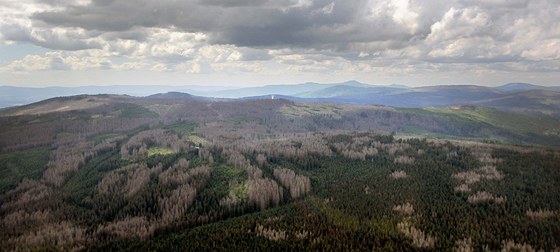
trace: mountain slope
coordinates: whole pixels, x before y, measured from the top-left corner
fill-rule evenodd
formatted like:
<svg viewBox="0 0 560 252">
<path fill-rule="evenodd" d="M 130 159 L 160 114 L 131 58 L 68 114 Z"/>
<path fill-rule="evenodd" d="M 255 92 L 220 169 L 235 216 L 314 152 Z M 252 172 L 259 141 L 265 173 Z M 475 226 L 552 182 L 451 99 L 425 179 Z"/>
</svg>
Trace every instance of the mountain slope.
<svg viewBox="0 0 560 252">
<path fill-rule="evenodd" d="M 560 120 L 547 117 L 500 111 L 494 108 L 469 106 L 450 106 L 452 107 L 440 108 L 430 108 L 426 110 L 442 114 L 447 114 L 464 118 L 470 121 L 485 123 L 501 129 L 517 136 L 524 141 L 531 141 L 531 139 L 539 138 L 541 142 L 549 142 L 549 144 L 554 144 L 552 139 L 560 137 Z"/>
<path fill-rule="evenodd" d="M 476 101 L 472 103 L 477 105 L 497 108 L 506 111 L 512 111 L 512 112 L 551 116 L 553 117 L 560 118 L 560 92 L 541 90 L 528 90 L 509 94 L 498 98 Z"/>
</svg>

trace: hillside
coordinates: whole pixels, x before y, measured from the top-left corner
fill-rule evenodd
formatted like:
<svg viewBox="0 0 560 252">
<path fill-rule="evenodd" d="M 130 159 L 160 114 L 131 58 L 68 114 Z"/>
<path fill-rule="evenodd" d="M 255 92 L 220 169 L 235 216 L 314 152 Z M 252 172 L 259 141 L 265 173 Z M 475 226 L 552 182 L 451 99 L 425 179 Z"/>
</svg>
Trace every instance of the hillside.
<svg viewBox="0 0 560 252">
<path fill-rule="evenodd" d="M 428 250 L 525 248 L 551 250 L 560 246 L 560 168 L 560 121 L 547 117 L 522 114 L 475 106 L 454 106 L 442 108 L 395 108 L 385 106 L 295 102 L 283 99 L 208 99 L 181 93 L 166 93 L 143 98 L 114 95 L 60 97 L 0 112 L 0 243 L 0 250 L 138 250 L 142 251 L 278 249 L 283 250 Z"/>
<path fill-rule="evenodd" d="M 499 97 L 498 98 L 482 100 L 472 103 L 477 105 L 497 108 L 502 110 L 528 114 L 543 115 L 560 118 L 560 92 L 543 90 L 529 90 L 525 91 L 521 91 Z"/>
</svg>

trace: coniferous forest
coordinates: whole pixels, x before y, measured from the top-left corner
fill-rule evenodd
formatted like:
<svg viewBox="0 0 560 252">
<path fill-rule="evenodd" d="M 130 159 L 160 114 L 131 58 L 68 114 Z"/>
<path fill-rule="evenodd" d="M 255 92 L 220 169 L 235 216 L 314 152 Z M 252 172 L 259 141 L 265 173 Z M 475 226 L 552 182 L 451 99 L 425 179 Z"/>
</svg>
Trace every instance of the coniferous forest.
<svg viewBox="0 0 560 252">
<path fill-rule="evenodd" d="M 560 139 L 557 119 L 501 112 L 494 109 L 463 107 L 470 115 L 500 114 L 509 116 L 502 126 L 475 117 L 447 111 L 294 102 L 283 100 L 211 100 L 173 94 L 164 94 L 145 98 L 108 95 L 64 97 L 0 111 L 0 250 L 87 250 L 98 251 L 121 250 L 151 251 L 252 250 L 324 250 L 339 251 L 394 250 L 480 251 L 485 250 L 553 251 L 560 249 Z M 525 128 L 528 118 L 551 122 L 538 129 Z"/>
</svg>

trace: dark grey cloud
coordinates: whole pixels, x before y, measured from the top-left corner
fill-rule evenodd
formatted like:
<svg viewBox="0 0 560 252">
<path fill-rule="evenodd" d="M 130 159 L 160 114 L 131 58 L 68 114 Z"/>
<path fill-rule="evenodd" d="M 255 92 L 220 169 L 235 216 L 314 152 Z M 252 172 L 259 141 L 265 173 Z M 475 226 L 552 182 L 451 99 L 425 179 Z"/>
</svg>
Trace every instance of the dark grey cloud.
<svg viewBox="0 0 560 252">
<path fill-rule="evenodd" d="M 266 4 L 272 4 L 276 1 L 270 0 L 229 0 L 225 1 L 221 0 L 200 0 L 196 2 L 201 5 L 215 6 L 226 7 L 242 7 L 244 6 L 249 7 L 262 6 Z"/>
<path fill-rule="evenodd" d="M 162 14 L 156 15 L 157 9 L 152 3 L 148 6 L 139 7 L 143 1 L 124 1 L 102 0 L 95 0 L 87 6 L 69 6 L 63 11 L 54 11 L 34 13 L 33 17 L 35 20 L 42 21 L 48 24 L 56 26 L 77 27 L 88 30 L 107 31 L 126 31 L 134 27 L 151 27 L 159 25 L 170 25 L 160 22 L 164 20 L 158 20 L 158 16 L 162 19 Z"/>
<path fill-rule="evenodd" d="M 146 41 L 150 37 L 150 33 L 145 30 L 141 29 L 131 29 L 129 30 L 117 32 L 97 32 L 97 36 L 101 36 L 103 38 L 107 40 L 116 40 L 120 39 L 125 40 Z"/>
<path fill-rule="evenodd" d="M 160 1 L 94 0 L 89 6 L 70 6 L 66 10 L 36 13 L 33 18 L 54 26 L 78 27 L 83 29 L 110 32 L 126 31 L 138 27 L 175 27 L 187 32 L 201 32 L 209 34 L 212 43 L 227 44 L 249 47 L 293 47 L 312 48 L 333 47 L 340 48 L 349 43 L 359 43 L 394 39 L 399 40 L 408 40 L 414 35 L 392 19 L 389 13 L 373 14 L 368 0 L 350 1 L 333 1 L 327 0 L 305 1 L 275 1 L 253 0 L 221 1 L 178 1 L 164 0 Z"/>
</svg>

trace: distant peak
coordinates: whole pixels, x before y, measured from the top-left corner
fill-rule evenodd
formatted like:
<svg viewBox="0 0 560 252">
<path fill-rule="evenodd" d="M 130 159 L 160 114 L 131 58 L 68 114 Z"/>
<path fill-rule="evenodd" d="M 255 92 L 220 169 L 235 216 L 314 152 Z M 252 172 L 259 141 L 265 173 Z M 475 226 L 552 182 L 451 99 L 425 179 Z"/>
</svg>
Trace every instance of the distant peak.
<svg viewBox="0 0 560 252">
<path fill-rule="evenodd" d="M 498 86 L 497 89 L 505 90 L 510 91 L 531 90 L 529 89 L 541 89 L 546 87 L 528 83 L 509 83 L 501 86 Z"/>
<path fill-rule="evenodd" d="M 349 80 L 351 81 L 345 81 L 347 82 L 338 83 L 341 85 L 357 87 L 366 87 L 371 85 L 363 83 L 362 83 L 358 81 L 354 80 Z"/>
</svg>

